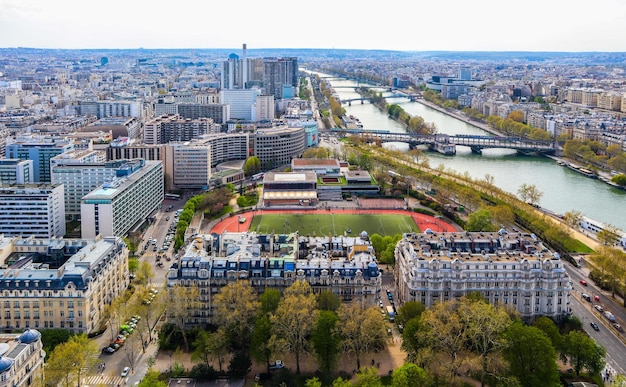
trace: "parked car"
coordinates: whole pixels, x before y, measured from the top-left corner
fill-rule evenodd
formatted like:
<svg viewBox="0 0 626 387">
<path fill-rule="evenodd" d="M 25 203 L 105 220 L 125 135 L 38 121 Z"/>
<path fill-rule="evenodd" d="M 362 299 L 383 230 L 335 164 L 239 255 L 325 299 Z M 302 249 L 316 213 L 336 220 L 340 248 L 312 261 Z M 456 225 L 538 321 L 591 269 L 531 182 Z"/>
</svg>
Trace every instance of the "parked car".
<svg viewBox="0 0 626 387">
<path fill-rule="evenodd" d="M 591 296 L 585 293 L 584 293 L 580 296 L 585 300 L 591 302 Z"/>
<path fill-rule="evenodd" d="M 276 360 L 274 363 L 270 364 L 269 369 L 272 370 L 280 369 L 284 368 L 284 362 L 283 364 L 282 360 Z"/>
<path fill-rule="evenodd" d="M 580 281 L 579 281 L 581 285 L 586 286 L 588 285 L 586 281 L 581 279 Z"/>
<path fill-rule="evenodd" d="M 103 354 L 109 354 L 109 355 L 114 353 L 115 351 L 116 350 L 109 346 L 102 349 L 102 351 Z"/>
<path fill-rule="evenodd" d="M 603 307 L 600 305 L 594 305 L 594 307 L 597 311 L 602 312 L 603 312 Z"/>
<path fill-rule="evenodd" d="M 620 332 L 624 332 L 624 330 L 621 326 L 620 324 L 616 323 L 613 324 L 613 325 L 615 329 L 619 331 Z"/>
<path fill-rule="evenodd" d="M 595 331 L 599 331 L 599 327 L 595 322 L 591 322 L 590 324 Z"/>
</svg>

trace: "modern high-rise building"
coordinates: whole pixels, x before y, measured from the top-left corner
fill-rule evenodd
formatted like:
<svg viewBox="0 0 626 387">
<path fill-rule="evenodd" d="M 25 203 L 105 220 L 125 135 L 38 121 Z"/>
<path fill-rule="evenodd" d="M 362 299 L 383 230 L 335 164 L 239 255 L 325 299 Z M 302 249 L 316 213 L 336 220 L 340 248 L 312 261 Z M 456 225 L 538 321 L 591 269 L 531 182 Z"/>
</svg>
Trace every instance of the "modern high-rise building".
<svg viewBox="0 0 626 387">
<path fill-rule="evenodd" d="M 27 184 L 32 184 L 34 180 L 33 160 L 7 159 L 0 159 L 0 184 L 4 185 Z"/>
<path fill-rule="evenodd" d="M 112 302 L 114 298 L 126 290 L 129 284 L 128 259 L 128 251 L 125 244 L 121 238 L 67 239 L 50 239 L 22 238 L 16 237 L 4 245 L 0 273 L 0 293 L 4 297 L 0 303 L 0 329 L 7 331 L 26 328 L 57 328 L 66 329 L 74 333 L 88 333 L 97 330 L 104 307 Z"/>
<path fill-rule="evenodd" d="M 298 86 L 298 60 L 294 57 L 289 57 L 287 58 L 264 58 L 263 62 L 264 66 L 263 85 L 263 94 L 274 95 L 275 99 L 280 99 L 284 98 L 283 93 L 283 87 L 286 85 L 297 88 Z"/>
<path fill-rule="evenodd" d="M 254 155 L 258 157 L 264 169 L 276 168 L 285 165 L 289 165 L 293 158 L 301 157 L 305 149 L 305 127 L 296 127 L 282 126 L 276 127 L 258 129 L 254 135 Z"/>
<path fill-rule="evenodd" d="M 34 173 L 33 182 L 51 183 L 50 164 L 50 160 L 57 155 L 74 150 L 74 144 L 69 140 L 64 138 L 33 136 L 27 136 L 23 137 L 18 137 L 6 146 L 6 158 L 12 159 L 33 160 L 33 169 Z"/>
<path fill-rule="evenodd" d="M 256 99 L 256 101 L 253 107 L 254 108 L 253 112 L 252 121 L 258 122 L 259 121 L 270 121 L 274 119 L 275 115 L 275 110 L 274 95 L 259 95 Z"/>
<path fill-rule="evenodd" d="M 125 236 L 130 232 L 136 229 L 147 220 L 162 202 L 164 195 L 164 182 L 163 167 L 161 162 L 140 160 L 138 165 L 134 164 L 128 174 L 103 185 L 83 197 L 81 204 L 81 237 L 86 238 L 94 238 L 98 235 L 107 236 Z"/>
<path fill-rule="evenodd" d="M 108 162 L 100 161 L 78 163 L 70 161 L 55 163 L 52 168 L 52 179 L 54 184 L 64 184 L 65 200 L 65 216 L 69 219 L 78 219 L 81 213 L 81 201 L 83 197 L 104 184 L 112 181 L 117 178 L 122 178 L 143 165 L 142 159 L 135 159 L 133 160 L 117 160 Z"/>
<path fill-rule="evenodd" d="M 224 104 L 208 104 L 186 103 L 182 103 L 177 105 L 177 112 L 182 118 L 188 119 L 211 118 L 215 123 L 224 124 L 230 119 L 230 105 Z"/>
<path fill-rule="evenodd" d="M 236 90 L 221 90 L 220 98 L 223 104 L 230 105 L 230 113 L 231 119 L 250 120 L 252 119 L 253 106 L 255 103 L 257 98 L 261 93 L 259 89 L 252 89 L 240 90 L 234 89 Z"/>
<path fill-rule="evenodd" d="M 59 184 L 45 185 L 26 184 L 28 185 L 16 185 L 5 187 L 0 187 L 0 233 L 9 236 L 31 236 L 42 238 L 62 237 L 66 234 L 64 200 L 64 186 Z"/>
<path fill-rule="evenodd" d="M 173 186 L 182 189 L 208 189 L 211 176 L 211 148 L 209 144 L 197 141 L 192 142 L 170 142 L 167 149 L 172 151 L 173 169 Z"/>
</svg>

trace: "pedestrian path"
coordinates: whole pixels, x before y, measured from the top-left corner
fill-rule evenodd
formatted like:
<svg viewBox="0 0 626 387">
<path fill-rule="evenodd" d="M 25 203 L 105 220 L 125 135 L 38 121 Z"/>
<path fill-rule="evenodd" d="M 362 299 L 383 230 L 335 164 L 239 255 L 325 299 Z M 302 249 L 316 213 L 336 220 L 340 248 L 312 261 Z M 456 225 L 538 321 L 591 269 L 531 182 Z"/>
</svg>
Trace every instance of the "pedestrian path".
<svg viewBox="0 0 626 387">
<path fill-rule="evenodd" d="M 125 385 L 125 380 L 120 376 L 92 375 L 94 376 L 89 376 L 83 379 L 82 385 L 83 387 L 92 386 L 120 386 Z"/>
</svg>

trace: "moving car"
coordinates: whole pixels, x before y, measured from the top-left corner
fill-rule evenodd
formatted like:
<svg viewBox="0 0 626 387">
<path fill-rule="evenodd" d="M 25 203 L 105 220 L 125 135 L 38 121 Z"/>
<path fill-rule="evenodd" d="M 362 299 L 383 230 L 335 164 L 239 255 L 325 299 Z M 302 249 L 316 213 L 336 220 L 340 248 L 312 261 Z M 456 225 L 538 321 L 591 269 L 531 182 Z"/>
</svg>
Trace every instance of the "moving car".
<svg viewBox="0 0 626 387">
<path fill-rule="evenodd" d="M 599 312 L 603 312 L 603 307 L 600 305 L 594 305 L 594 308 Z"/>
<path fill-rule="evenodd" d="M 586 281 L 581 279 L 580 281 L 579 281 L 581 285 L 586 286 L 588 285 Z"/>
<path fill-rule="evenodd" d="M 130 371 L 130 367 L 124 367 L 124 368 L 121 373 L 121 377 L 125 377 L 128 376 L 128 375 Z"/>
<path fill-rule="evenodd" d="M 595 322 L 591 322 L 590 324 L 594 330 L 599 331 L 599 327 Z"/>
</svg>

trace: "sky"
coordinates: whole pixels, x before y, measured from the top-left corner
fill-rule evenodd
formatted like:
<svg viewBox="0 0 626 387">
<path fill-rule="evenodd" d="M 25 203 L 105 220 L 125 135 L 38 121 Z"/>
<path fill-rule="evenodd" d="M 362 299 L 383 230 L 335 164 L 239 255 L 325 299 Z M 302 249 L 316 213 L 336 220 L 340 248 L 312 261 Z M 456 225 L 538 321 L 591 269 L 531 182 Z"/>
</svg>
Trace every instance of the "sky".
<svg viewBox="0 0 626 387">
<path fill-rule="evenodd" d="M 370 0 L 324 0 L 304 1 L 282 0 L 99 0 L 0 0 L 0 47 L 69 48 L 239 48 L 246 42 L 248 48 L 299 48 L 372 49 L 414 51 L 444 50 L 449 51 L 626 51 L 623 25 L 626 21 L 626 0 L 524 0 L 515 2 L 503 0 L 398 0 L 393 2 Z"/>
</svg>

